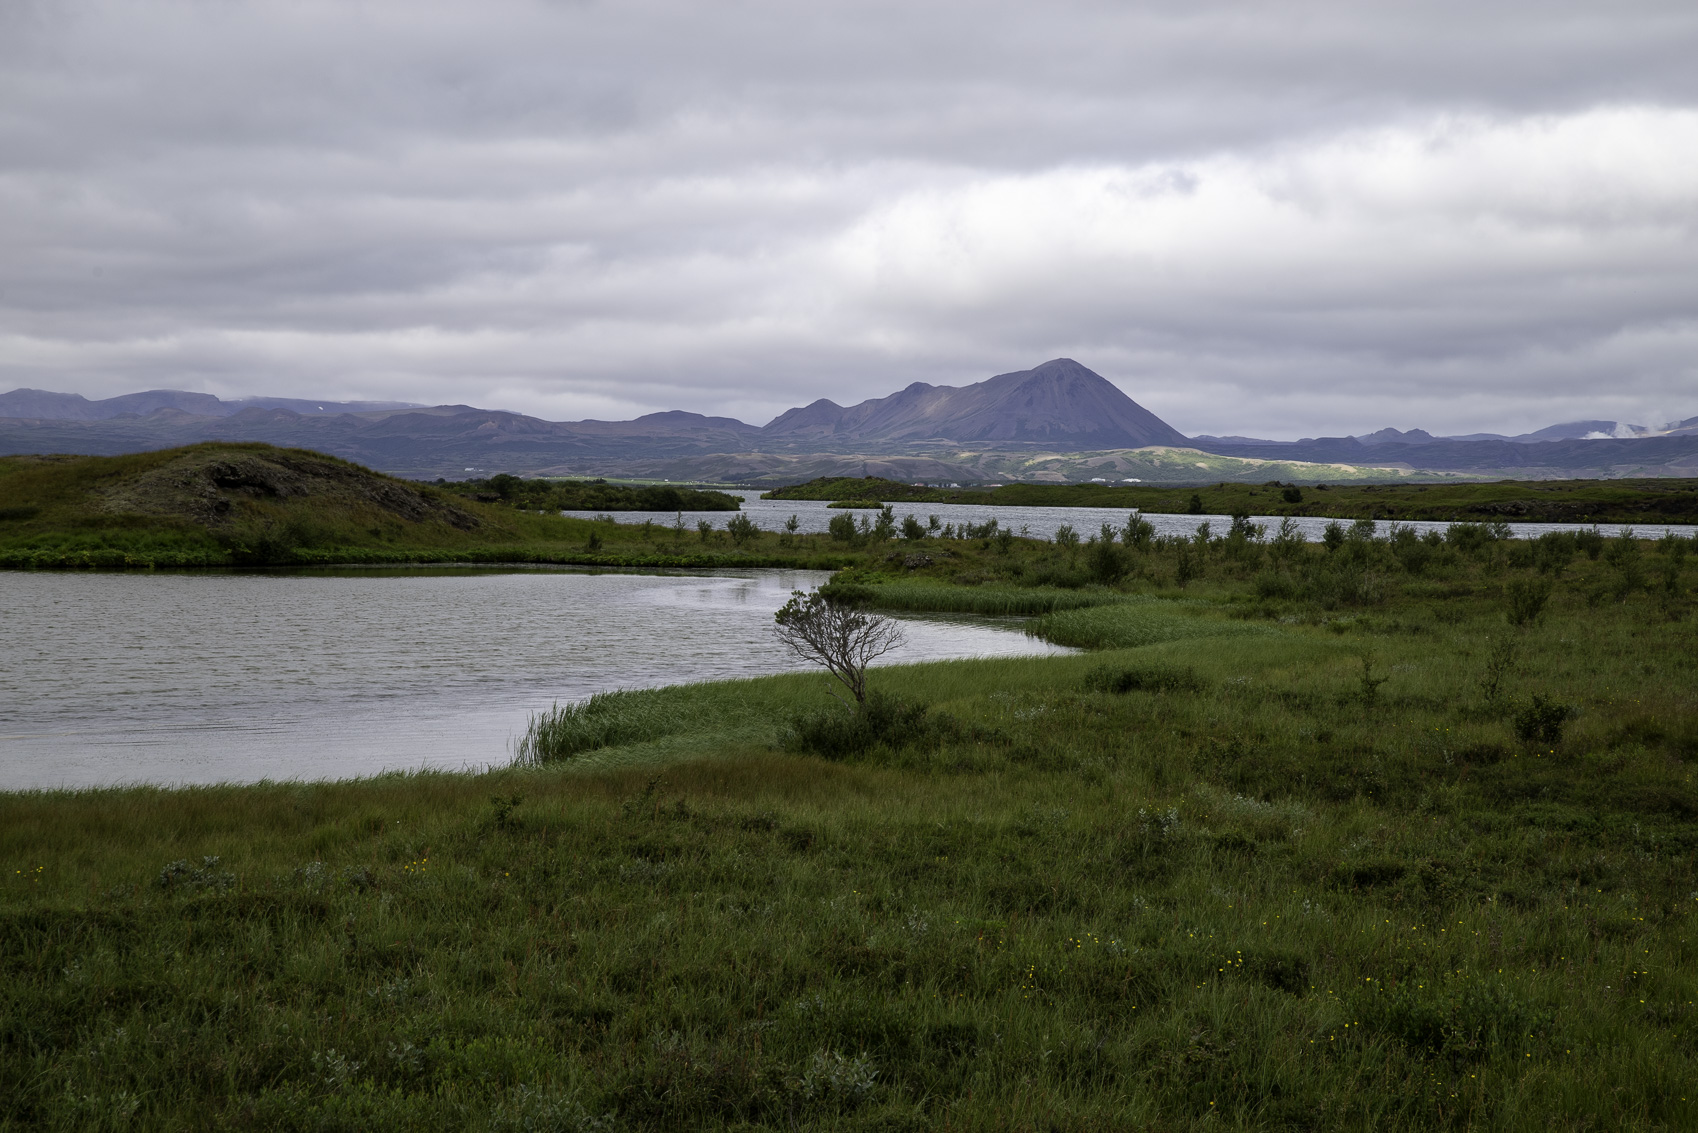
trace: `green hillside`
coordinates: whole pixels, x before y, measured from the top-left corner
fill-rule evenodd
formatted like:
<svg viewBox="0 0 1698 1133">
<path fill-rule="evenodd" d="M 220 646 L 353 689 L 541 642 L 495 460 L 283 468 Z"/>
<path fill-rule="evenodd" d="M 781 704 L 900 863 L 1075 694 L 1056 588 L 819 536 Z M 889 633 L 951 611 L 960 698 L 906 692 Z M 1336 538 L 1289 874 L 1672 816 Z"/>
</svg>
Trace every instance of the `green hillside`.
<svg viewBox="0 0 1698 1133">
<path fill-rule="evenodd" d="M 442 487 L 400 480 L 321 453 L 259 444 L 209 443 L 123 456 L 17 456 L 0 458 L 0 567 L 176 567 L 399 562 L 540 562 L 635 566 L 842 565 L 823 537 L 784 539 L 730 521 L 713 529 L 627 525 L 527 511 L 508 503 L 482 501 Z"/>
</svg>

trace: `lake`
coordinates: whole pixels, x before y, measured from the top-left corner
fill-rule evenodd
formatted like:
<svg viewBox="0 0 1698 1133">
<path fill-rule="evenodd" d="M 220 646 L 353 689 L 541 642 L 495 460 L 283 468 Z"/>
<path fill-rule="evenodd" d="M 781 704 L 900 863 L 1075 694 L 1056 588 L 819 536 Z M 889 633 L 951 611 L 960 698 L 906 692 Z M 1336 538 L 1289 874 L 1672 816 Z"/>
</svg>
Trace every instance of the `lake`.
<svg viewBox="0 0 1698 1133">
<path fill-rule="evenodd" d="M 993 518 L 1016 533 L 1051 540 L 1062 525 L 1071 525 L 1082 539 L 1098 532 L 1103 523 L 1124 528 L 1130 509 L 1049 507 L 967 504 L 896 504 L 891 505 L 898 521 L 912 513 L 922 522 L 935 514 L 941 523 L 982 525 Z M 737 490 L 729 492 L 743 499 L 742 511 L 762 530 L 777 531 L 794 514 L 800 533 L 825 533 L 831 518 L 842 513 L 842 509 L 830 509 L 827 501 L 761 501 L 759 491 Z M 1208 522 L 1214 535 L 1224 534 L 1231 524 L 1230 516 L 1143 513 L 1158 535 L 1194 535 L 1201 523 Z M 1538 523 L 1509 523 L 1511 531 L 1516 538 L 1533 538 L 1550 531 L 1587 529 L 1592 524 Z M 648 521 L 670 528 L 678 518 L 678 513 L 613 512 L 619 523 L 638 524 Z M 1659 537 L 1666 532 L 1692 537 L 1698 527 L 1647 523 L 1634 529 L 1642 537 Z M 1294 521 L 1305 540 L 1318 541 L 1331 519 L 1297 516 Z M 689 531 L 694 532 L 698 521 L 705 520 L 722 529 L 729 512 L 683 512 L 681 518 Z M 1451 521 L 1409 521 L 1404 524 L 1421 533 L 1431 530 L 1444 531 Z M 1252 517 L 1252 521 L 1264 525 L 1270 537 L 1282 522 L 1276 517 Z M 568 511 L 561 514 L 587 518 L 597 513 L 587 511 Z M 1616 534 L 1619 525 L 1599 525 L 1605 534 Z M 851 514 L 876 516 L 876 512 L 856 510 Z M 1378 528 L 1383 535 L 1390 523 L 1381 520 Z"/>
<path fill-rule="evenodd" d="M 145 783 L 173 784 L 355 777 L 391 769 L 483 767 L 506 762 L 531 712 L 607 690 L 752 676 L 804 668 L 772 634 L 772 616 L 793 590 L 816 586 L 830 575 L 806 571 L 628 574 L 551 569 L 382 568 L 250 573 L 0 573 L 6 627 L 0 647 L 0 789 Z M 908 643 L 889 664 L 960 657 L 1064 652 L 1024 634 L 1017 621 L 904 616 Z"/>
</svg>

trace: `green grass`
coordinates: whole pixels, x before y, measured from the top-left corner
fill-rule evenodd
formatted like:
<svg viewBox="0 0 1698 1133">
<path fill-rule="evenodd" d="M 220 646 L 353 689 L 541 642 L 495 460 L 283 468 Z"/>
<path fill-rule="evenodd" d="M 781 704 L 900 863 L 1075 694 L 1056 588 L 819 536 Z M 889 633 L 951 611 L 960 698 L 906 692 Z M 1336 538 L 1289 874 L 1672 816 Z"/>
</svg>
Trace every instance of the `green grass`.
<svg viewBox="0 0 1698 1133">
<path fill-rule="evenodd" d="M 789 751 L 788 721 L 832 706 L 817 674 L 618 694 L 567 717 L 569 757 L 482 775 L 393 775 L 353 783 L 0 794 L 0 1127 L 386 1129 L 1686 1129 L 1698 1124 L 1698 857 L 1697 557 L 1670 544 L 1608 542 L 1597 557 L 1487 541 L 1432 549 L 1355 541 L 1336 550 L 1214 546 L 1198 551 L 1183 593 L 1175 546 L 1138 554 L 1115 603 L 1050 614 L 1045 627 L 1161 641 L 1070 656 L 943 663 L 877 670 L 872 685 L 953 724 L 839 763 Z M 1575 710 L 1556 742 L 1521 739 L 1516 722 L 1535 698 Z M 1511 627 L 1511 583 L 1544 577 L 1554 585 L 1540 611 Z M 1022 559 L 963 547 L 958 559 L 925 568 L 980 577 Z M 945 589 L 892 561 L 885 586 Z"/>
<path fill-rule="evenodd" d="M 1027 617 L 1126 601 L 1126 595 L 1108 588 L 1064 589 L 1046 586 L 1018 587 L 1005 585 L 957 586 L 928 582 L 891 581 L 869 586 L 850 582 L 833 582 L 832 590 L 873 609 L 892 611 L 915 611 L 971 614 L 1002 617 Z"/>
<path fill-rule="evenodd" d="M 1050 614 L 1031 623 L 1027 632 L 1058 644 L 1086 649 L 1126 649 L 1184 640 L 1268 634 L 1277 631 L 1263 625 L 1208 616 L 1205 610 L 1183 606 L 1173 602 L 1126 603 L 1067 610 Z"/>
</svg>

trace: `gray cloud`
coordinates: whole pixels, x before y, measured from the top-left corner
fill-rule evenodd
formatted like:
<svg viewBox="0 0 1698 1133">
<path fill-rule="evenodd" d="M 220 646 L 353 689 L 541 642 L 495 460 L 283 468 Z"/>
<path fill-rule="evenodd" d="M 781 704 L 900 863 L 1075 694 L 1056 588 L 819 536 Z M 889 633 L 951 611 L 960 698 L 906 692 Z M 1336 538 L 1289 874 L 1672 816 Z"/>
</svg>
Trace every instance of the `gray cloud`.
<svg viewBox="0 0 1698 1133">
<path fill-rule="evenodd" d="M 1444 432 L 1538 426 L 1560 418 L 1698 414 L 1698 17 L 1687 4 L 1040 4 L 324 3 L 14 3 L 0 7 L 0 382 L 106 395 L 164 385 L 212 392 L 473 402 L 565 418 L 687 408 L 762 420 L 794 403 L 881 395 L 914 380 L 962 383 L 1066 353 L 1092 366 L 1183 430 L 1285 436 L 1419 425 Z"/>
</svg>

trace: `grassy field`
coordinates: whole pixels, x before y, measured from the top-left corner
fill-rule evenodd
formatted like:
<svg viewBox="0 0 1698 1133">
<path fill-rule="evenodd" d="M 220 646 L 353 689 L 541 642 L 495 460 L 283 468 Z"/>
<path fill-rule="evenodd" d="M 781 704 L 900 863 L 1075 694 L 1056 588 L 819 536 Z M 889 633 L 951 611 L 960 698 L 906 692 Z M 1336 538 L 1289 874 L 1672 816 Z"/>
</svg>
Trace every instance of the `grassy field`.
<svg viewBox="0 0 1698 1133">
<path fill-rule="evenodd" d="M 809 500 L 871 500 L 915 504 L 934 502 L 1059 507 L 1068 506 L 1137 509 L 1148 512 L 1312 516 L 1344 519 L 1606 523 L 1698 523 L 1698 481 L 1674 479 L 1541 481 L 1423 484 L 1410 483 L 1317 485 L 1222 483 L 1199 488 L 1092 484 L 1011 484 L 993 489 L 934 489 L 870 477 L 816 480 L 766 493 L 763 498 Z"/>
<path fill-rule="evenodd" d="M 915 541 L 930 563 L 880 556 L 836 583 L 860 602 L 911 610 L 1056 598 L 1034 630 L 1097 649 L 1056 658 L 941 663 L 877 671 L 873 690 L 911 708 L 861 751 L 828 760 L 806 746 L 834 705 L 814 674 L 616 694 L 549 714 L 558 756 L 483 775 L 395 775 L 350 783 L 0 794 L 0 1128 L 1126 1130 L 1690 1129 L 1698 1125 L 1697 631 L 1692 615 L 1698 551 L 1686 540 L 1501 541 L 1470 527 L 1436 543 L 1356 530 L 1332 547 L 1239 538 L 1067 550 L 1023 543 Z M 1024 583 L 1094 564 L 1103 578 L 1077 587 Z"/>
</svg>

